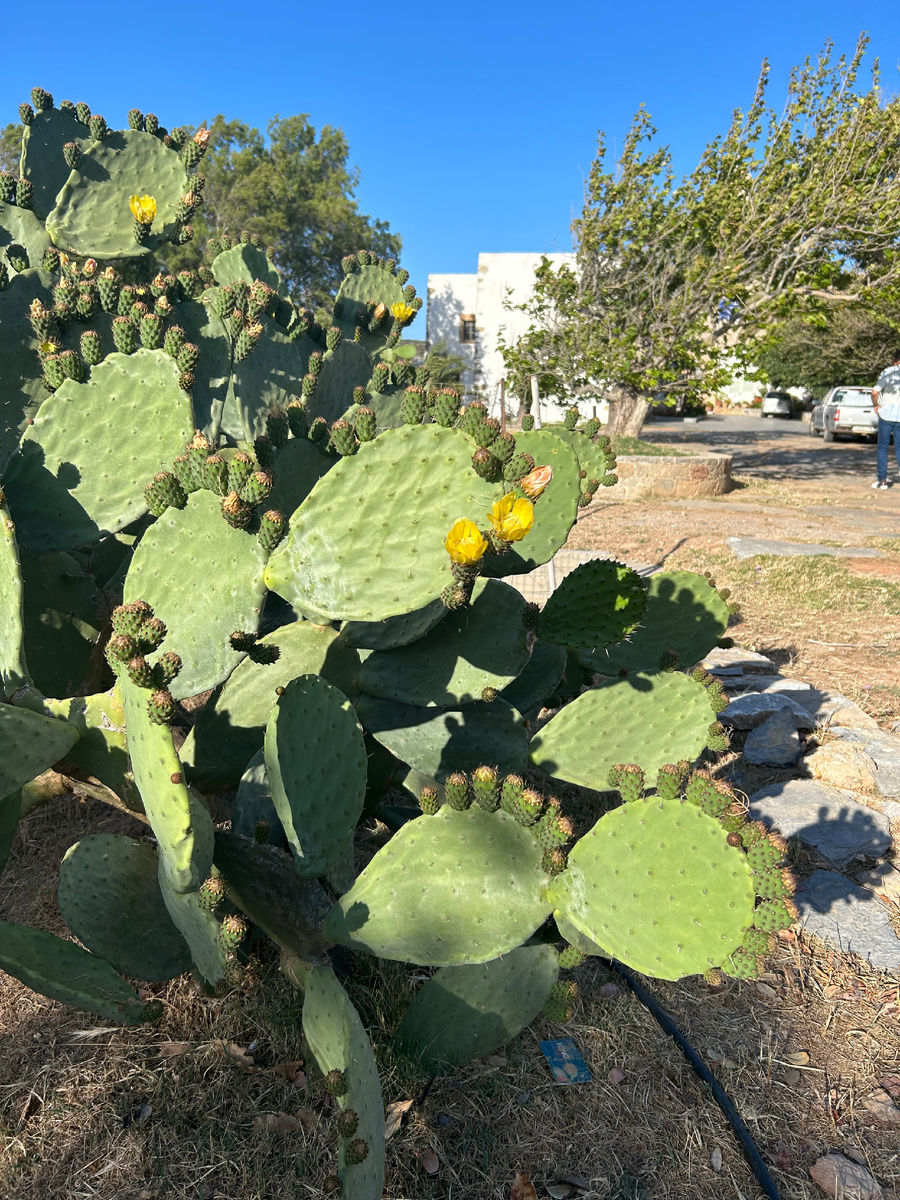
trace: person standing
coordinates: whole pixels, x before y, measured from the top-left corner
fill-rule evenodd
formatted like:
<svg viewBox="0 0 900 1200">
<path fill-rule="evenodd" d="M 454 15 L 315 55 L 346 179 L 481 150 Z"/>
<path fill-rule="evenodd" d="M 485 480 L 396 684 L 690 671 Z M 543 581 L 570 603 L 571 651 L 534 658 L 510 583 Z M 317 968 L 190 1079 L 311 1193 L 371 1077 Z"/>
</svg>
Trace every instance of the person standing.
<svg viewBox="0 0 900 1200">
<path fill-rule="evenodd" d="M 891 486 L 888 480 L 888 452 L 891 439 L 893 436 L 896 461 L 900 473 L 900 349 L 893 354 L 891 365 L 883 370 L 871 392 L 873 404 L 878 417 L 877 450 L 877 480 L 870 486 L 874 489 L 886 489 Z"/>
</svg>

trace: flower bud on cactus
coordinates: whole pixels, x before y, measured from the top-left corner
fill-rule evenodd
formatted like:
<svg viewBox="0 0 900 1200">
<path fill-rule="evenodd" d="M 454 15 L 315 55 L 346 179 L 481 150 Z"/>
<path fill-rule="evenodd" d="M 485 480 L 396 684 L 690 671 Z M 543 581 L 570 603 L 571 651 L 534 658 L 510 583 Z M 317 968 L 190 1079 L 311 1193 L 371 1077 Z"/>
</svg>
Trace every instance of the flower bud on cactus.
<svg viewBox="0 0 900 1200">
<path fill-rule="evenodd" d="M 275 448 L 279 448 L 287 442 L 290 430 L 288 417 L 285 411 L 279 406 L 275 406 L 266 416 L 266 433 Z"/>
<path fill-rule="evenodd" d="M 339 1135 L 344 1138 L 351 1138 L 355 1134 L 359 1124 L 359 1118 L 357 1113 L 351 1109 L 345 1109 L 339 1112 L 336 1123 Z"/>
<path fill-rule="evenodd" d="M 31 105 L 27 103 L 23 103 L 18 106 L 18 111 L 21 123 L 26 126 L 30 126 L 34 120 L 34 111 Z"/>
<path fill-rule="evenodd" d="M 461 811 L 466 809 L 470 806 L 471 800 L 469 782 L 465 774 L 461 772 L 453 772 L 445 782 L 444 787 L 446 803 L 452 808 Z"/>
<path fill-rule="evenodd" d="M 87 330 L 81 335 L 80 344 L 81 356 L 88 365 L 93 366 L 99 364 L 102 360 L 102 343 L 99 334 L 93 330 Z"/>
<path fill-rule="evenodd" d="M 147 689 L 154 687 L 154 677 L 152 667 L 143 656 L 139 655 L 126 662 L 126 670 L 130 679 L 136 686 Z"/>
<path fill-rule="evenodd" d="M 504 481 L 514 483 L 528 475 L 535 467 L 534 459 L 528 453 L 515 453 L 504 466 L 502 472 Z"/>
<path fill-rule="evenodd" d="M 472 458 L 472 465 L 475 471 L 480 477 L 489 482 L 496 482 L 503 476 L 503 468 L 488 448 L 478 448 Z"/>
<path fill-rule="evenodd" d="M 449 610 L 456 610 L 466 606 L 469 600 L 469 596 L 465 589 L 457 583 L 447 584 L 441 593 L 441 600 L 443 605 Z"/>
<path fill-rule="evenodd" d="M 132 601 L 127 604 L 121 605 L 114 609 L 111 618 L 112 626 L 115 634 L 124 635 L 135 638 L 139 637 L 146 622 L 153 618 L 154 613 L 152 607 L 144 601 Z"/>
<path fill-rule="evenodd" d="M 521 777 L 515 774 L 509 774 L 503 781 L 500 792 L 500 805 L 506 813 L 514 816 L 518 809 L 519 802 L 525 787 L 524 782 Z"/>
<path fill-rule="evenodd" d="M 142 650 L 145 654 L 158 648 L 165 639 L 167 631 L 165 624 L 157 617 L 152 616 L 143 623 L 138 636 Z"/>
<path fill-rule="evenodd" d="M 133 354 L 137 347 L 137 332 L 131 320 L 127 317 L 118 316 L 113 319 L 112 328 L 113 339 L 118 352 L 125 354 Z"/>
<path fill-rule="evenodd" d="M 367 406 L 362 406 L 357 411 L 354 418 L 354 425 L 357 436 L 361 442 L 368 442 L 375 438 L 377 430 L 377 421 L 375 412 Z"/>
<path fill-rule="evenodd" d="M 271 473 L 260 471 L 252 474 L 240 489 L 239 493 L 242 500 L 251 506 L 255 506 L 267 500 L 272 490 L 273 480 Z"/>
<path fill-rule="evenodd" d="M 575 946 L 569 945 L 559 954 L 559 965 L 561 970 L 568 970 L 576 968 L 584 961 L 586 956 Z"/>
<path fill-rule="evenodd" d="M 527 413 L 523 415 L 521 425 L 523 432 L 531 432 L 535 427 L 535 420 L 532 414 Z"/>
<path fill-rule="evenodd" d="M 402 419 L 406 424 L 415 425 L 422 423 L 425 413 L 425 402 L 423 390 L 414 385 L 405 391 L 400 408 L 400 414 Z"/>
<path fill-rule="evenodd" d="M 77 142 L 72 141 L 64 144 L 63 149 L 63 157 L 66 164 L 71 170 L 77 168 L 81 158 L 81 150 Z"/>
<path fill-rule="evenodd" d="M 258 536 L 261 546 L 267 553 L 271 553 L 282 539 L 286 531 L 287 523 L 283 515 L 276 510 L 268 510 L 261 518 Z"/>
<path fill-rule="evenodd" d="M 158 724 L 170 724 L 176 715 L 176 705 L 171 693 L 166 689 L 160 689 L 152 694 L 148 701 L 148 712 L 151 722 Z"/>
<path fill-rule="evenodd" d="M 500 433 L 500 423 L 494 418 L 488 417 L 476 427 L 472 435 L 476 443 L 479 447 L 486 448 L 492 446 L 497 439 Z"/>
<path fill-rule="evenodd" d="M 548 998 L 543 1008 L 543 1014 L 547 1020 L 562 1023 L 569 1021 L 574 1013 L 574 1004 L 578 994 L 578 986 L 572 981 L 559 981 L 552 987 Z"/>
<path fill-rule="evenodd" d="M 236 950 L 248 933 L 249 927 L 245 919 L 237 915 L 228 915 L 222 921 L 217 940 L 222 949 L 228 951 Z"/>
<path fill-rule="evenodd" d="M 352 426 L 346 421 L 340 420 L 333 423 L 331 427 L 331 445 L 341 456 L 350 456 L 355 454 L 359 447 L 359 441 Z"/>
<path fill-rule="evenodd" d="M 340 1097 L 346 1094 L 348 1090 L 348 1085 L 344 1073 L 338 1069 L 333 1069 L 326 1074 L 324 1080 L 325 1087 L 328 1093 L 334 1097 Z"/>
<path fill-rule="evenodd" d="M 441 800 L 438 792 L 436 788 L 430 785 L 425 785 L 421 790 L 419 798 L 419 803 L 422 813 L 426 815 L 433 815 L 438 811 L 441 806 Z"/>
</svg>

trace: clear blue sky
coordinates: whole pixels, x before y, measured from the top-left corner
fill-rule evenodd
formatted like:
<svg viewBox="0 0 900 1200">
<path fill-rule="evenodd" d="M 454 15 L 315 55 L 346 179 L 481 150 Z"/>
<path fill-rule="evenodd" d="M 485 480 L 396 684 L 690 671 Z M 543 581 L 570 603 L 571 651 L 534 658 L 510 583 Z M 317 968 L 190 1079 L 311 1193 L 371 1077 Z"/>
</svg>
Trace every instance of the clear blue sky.
<svg viewBox="0 0 900 1200">
<path fill-rule="evenodd" d="M 274 113 L 308 112 L 316 126 L 329 123 L 343 127 L 362 178 L 358 194 L 362 210 L 389 221 L 404 239 L 403 261 L 423 294 L 428 272 L 475 271 L 478 251 L 549 251 L 570 248 L 569 223 L 578 211 L 600 128 L 618 145 L 636 107 L 646 104 L 680 171 L 692 168 L 707 140 L 726 127 L 732 108 L 749 104 L 762 57 L 773 61 L 771 99 L 781 101 L 788 69 L 831 38 L 848 55 L 862 29 L 872 34 L 871 55 L 880 55 L 886 89 L 900 91 L 900 4 L 895 0 L 787 0 L 734 4 L 571 0 L 563 4 L 531 2 L 378 4 L 349 0 L 341 4 L 173 4 L 169 0 L 89 4 L 51 0 L 40 5 L 10 4 L 4 7 L 0 121 L 15 120 L 17 106 L 37 83 L 61 99 L 83 100 L 121 127 L 131 106 L 156 112 L 164 124 L 197 123 L 220 112 L 262 127 Z"/>
</svg>

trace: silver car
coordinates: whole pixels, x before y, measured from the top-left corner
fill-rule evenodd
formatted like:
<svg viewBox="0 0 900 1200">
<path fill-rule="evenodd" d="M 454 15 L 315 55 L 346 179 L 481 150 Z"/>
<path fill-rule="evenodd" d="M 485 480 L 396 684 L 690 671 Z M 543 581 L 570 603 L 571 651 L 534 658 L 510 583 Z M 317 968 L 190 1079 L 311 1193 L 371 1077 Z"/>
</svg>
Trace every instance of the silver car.
<svg viewBox="0 0 900 1200">
<path fill-rule="evenodd" d="M 842 437 L 877 437 L 878 417 L 872 403 L 870 387 L 845 386 L 831 389 L 819 404 L 814 407 L 810 416 L 809 431 L 810 436 L 822 435 L 825 442 L 832 442 Z"/>
<path fill-rule="evenodd" d="M 792 419 L 794 410 L 794 400 L 790 393 L 784 391 L 772 390 L 767 393 L 763 399 L 760 411 L 762 418 L 773 418 L 777 416 Z"/>
</svg>

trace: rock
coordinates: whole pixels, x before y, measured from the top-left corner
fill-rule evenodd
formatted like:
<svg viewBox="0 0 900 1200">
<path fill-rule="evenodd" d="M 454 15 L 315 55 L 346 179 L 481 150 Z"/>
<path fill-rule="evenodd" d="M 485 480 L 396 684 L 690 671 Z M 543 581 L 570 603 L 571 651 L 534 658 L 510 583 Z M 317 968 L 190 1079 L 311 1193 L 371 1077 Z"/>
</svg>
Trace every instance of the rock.
<svg viewBox="0 0 900 1200">
<path fill-rule="evenodd" d="M 859 746 L 849 742 L 833 741 L 819 746 L 805 758 L 804 763 L 814 779 L 836 787 L 858 792 L 871 793 L 877 791 L 876 778 L 877 767 L 872 758 Z"/>
<path fill-rule="evenodd" d="M 892 722 L 890 727 L 890 731 L 895 734 L 900 734 L 900 720 Z"/>
<path fill-rule="evenodd" d="M 846 728 L 865 729 L 878 731 L 878 723 L 854 703 L 838 692 L 811 688 L 794 697 L 797 703 L 806 708 L 815 719 L 818 725 L 836 724 Z"/>
<path fill-rule="evenodd" d="M 891 924 L 888 910 L 868 891 L 836 872 L 816 870 L 803 882 L 794 898 L 804 927 L 841 951 L 850 951 L 864 958 L 873 966 L 897 975 L 900 966 L 900 941 Z"/>
<path fill-rule="evenodd" d="M 852 1162 L 839 1153 L 833 1152 L 818 1159 L 810 1170 L 810 1176 L 825 1193 L 836 1200 L 882 1200 L 883 1195 L 882 1189 L 864 1166 Z"/>
<path fill-rule="evenodd" d="M 861 547 L 837 547 L 818 544 L 797 543 L 746 537 L 728 537 L 725 543 L 739 561 L 758 555 L 791 556 L 816 556 L 823 555 L 835 557 L 862 558 L 884 558 L 883 553 L 873 549 Z"/>
<path fill-rule="evenodd" d="M 900 871 L 890 861 L 882 861 L 873 867 L 856 873 L 855 878 L 860 885 L 872 891 L 880 898 L 886 902 L 900 906 Z"/>
<path fill-rule="evenodd" d="M 810 689 L 810 685 L 802 681 L 786 678 L 780 675 L 762 674 L 742 674 L 733 676 L 721 676 L 721 684 L 728 691 L 770 692 L 789 691 L 804 691 Z"/>
<path fill-rule="evenodd" d="M 885 815 L 867 808 L 847 793 L 810 780 L 791 780 L 770 784 L 749 796 L 750 819 L 760 820 L 786 838 L 797 837 L 837 866 L 842 866 L 859 857 L 879 858 L 888 852 L 892 844 L 889 821 Z"/>
<path fill-rule="evenodd" d="M 883 1089 L 879 1089 L 864 1101 L 864 1107 L 880 1124 L 895 1127 L 900 1127 L 900 1109 L 897 1108 L 888 1092 Z"/>
<path fill-rule="evenodd" d="M 740 674 L 747 670 L 774 668 L 775 664 L 771 659 L 762 654 L 736 646 L 727 649 L 717 648 L 712 651 L 703 659 L 699 665 L 709 672 L 716 675 L 723 675 Z"/>
<path fill-rule="evenodd" d="M 900 798 L 900 739 L 876 729 L 872 731 L 846 727 L 841 724 L 830 726 L 829 732 L 844 741 L 856 744 L 874 761 L 876 767 L 875 782 L 878 792 L 883 796 Z"/>
<path fill-rule="evenodd" d="M 786 709 L 795 717 L 795 727 L 811 730 L 815 728 L 817 723 L 805 707 L 801 706 L 794 698 L 795 693 L 787 694 L 783 692 L 767 692 L 763 693 L 750 693 L 737 697 L 729 703 L 728 707 L 719 714 L 719 720 L 723 723 L 741 730 L 748 730 L 760 725 L 779 709 Z"/>
<path fill-rule="evenodd" d="M 743 755 L 746 762 L 758 765 L 769 765 L 779 767 L 794 765 L 800 757 L 801 749 L 800 740 L 794 715 L 786 709 L 779 709 L 760 725 L 750 731 L 744 746 Z"/>
<path fill-rule="evenodd" d="M 888 818 L 891 823 L 900 823 L 900 802 L 884 798 L 881 802 L 881 810 Z"/>
</svg>

